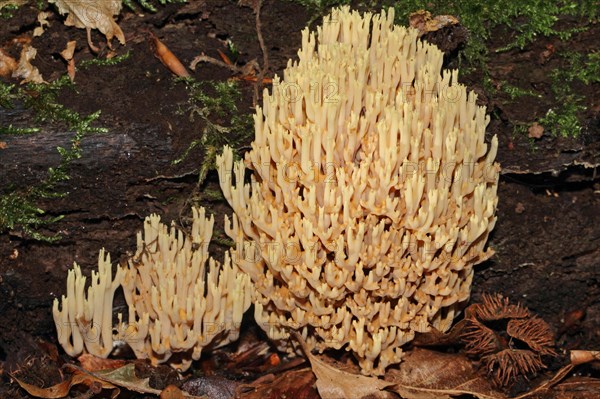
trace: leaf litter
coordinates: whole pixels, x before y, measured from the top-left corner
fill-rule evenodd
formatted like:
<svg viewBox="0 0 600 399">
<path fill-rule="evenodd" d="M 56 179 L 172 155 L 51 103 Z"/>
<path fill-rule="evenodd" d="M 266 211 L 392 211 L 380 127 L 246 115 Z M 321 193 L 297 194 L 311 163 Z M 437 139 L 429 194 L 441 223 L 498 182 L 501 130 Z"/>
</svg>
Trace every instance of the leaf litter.
<svg viewBox="0 0 600 399">
<path fill-rule="evenodd" d="M 12 74 L 12 78 L 22 78 L 21 84 L 32 82 L 33 83 L 46 83 L 43 78 L 37 67 L 33 66 L 30 62 L 37 56 L 37 50 L 33 47 L 27 44 L 25 44 L 22 49 L 18 63 Z"/>
<path fill-rule="evenodd" d="M 119 26 L 114 20 L 114 16 L 120 13 L 122 6 L 122 0 L 105 0 L 101 1 L 91 0 L 49 0 L 49 3 L 55 3 L 61 16 L 67 14 L 67 17 L 64 23 L 68 26 L 73 26 L 86 29 L 88 38 L 88 43 L 90 47 L 94 52 L 98 53 L 99 49 L 95 46 L 91 40 L 91 29 L 97 29 L 106 36 L 108 46 L 111 48 L 111 41 L 115 36 L 121 44 L 125 44 L 125 37 L 123 32 Z"/>
</svg>

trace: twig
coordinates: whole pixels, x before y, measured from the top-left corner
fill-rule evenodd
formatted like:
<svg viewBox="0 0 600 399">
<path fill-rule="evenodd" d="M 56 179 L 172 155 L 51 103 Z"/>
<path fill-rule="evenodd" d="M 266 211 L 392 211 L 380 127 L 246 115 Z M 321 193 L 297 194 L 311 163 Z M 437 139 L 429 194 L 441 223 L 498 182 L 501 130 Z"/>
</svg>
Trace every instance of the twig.
<svg viewBox="0 0 600 399">
<path fill-rule="evenodd" d="M 271 79 L 266 79 L 265 76 L 269 68 L 269 58 L 268 53 L 262 33 L 262 26 L 260 18 L 260 12 L 263 4 L 262 0 L 239 0 L 238 5 L 251 7 L 255 14 L 256 30 L 259 44 L 263 57 L 262 67 L 254 60 L 247 63 L 244 67 L 240 67 L 232 63 L 227 62 L 202 54 L 194 58 L 189 67 L 194 71 L 198 63 L 204 62 L 226 68 L 236 74 L 242 75 L 241 79 L 254 81 L 253 107 L 257 106 L 259 95 L 265 81 L 270 83 Z M 255 75 L 255 71 L 258 71 L 258 76 Z M 222 53 L 219 54 L 223 57 Z"/>
<path fill-rule="evenodd" d="M 195 71 L 197 64 L 201 62 L 205 62 L 229 69 L 230 70 L 235 73 L 243 73 L 244 69 L 235 65 L 226 63 L 222 61 L 212 57 L 202 54 L 195 57 L 190 64 L 190 69 Z"/>
<path fill-rule="evenodd" d="M 263 56 L 263 64 L 259 71 L 258 77 L 254 88 L 254 92 L 253 105 L 256 106 L 258 102 L 259 92 L 262 91 L 263 80 L 266 73 L 269 67 L 269 59 L 267 51 L 262 33 L 260 16 L 260 12 L 262 7 L 262 0 L 257 0 L 255 8 L 256 23 L 256 27 L 257 35 L 259 43 Z"/>
</svg>

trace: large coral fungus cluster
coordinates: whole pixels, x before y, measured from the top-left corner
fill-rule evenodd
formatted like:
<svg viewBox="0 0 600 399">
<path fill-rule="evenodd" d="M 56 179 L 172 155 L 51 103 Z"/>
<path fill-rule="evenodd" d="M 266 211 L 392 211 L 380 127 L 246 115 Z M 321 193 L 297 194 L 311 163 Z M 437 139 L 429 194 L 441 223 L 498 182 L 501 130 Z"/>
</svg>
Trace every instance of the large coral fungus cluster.
<svg viewBox="0 0 600 399">
<path fill-rule="evenodd" d="M 186 370 L 192 361 L 199 359 L 203 347 L 224 345 L 237 338 L 242 316 L 250 305 L 252 292 L 249 278 L 232 265 L 227 253 L 223 266 L 209 257 L 207 249 L 212 233 L 214 219 L 205 217 L 204 208 L 193 209 L 193 225 L 189 237 L 173 227 L 169 228 L 161 222 L 157 215 L 148 216 L 144 223 L 144 232 L 137 235 L 137 251 L 124 268 L 119 265 L 113 278 L 110 256 L 100 251 L 98 272 L 92 272 L 91 285 L 85 294 L 86 279 L 77 263 L 69 273 L 67 281 L 67 295 L 62 297 L 61 306 L 56 298 L 53 310 L 59 341 L 69 355 L 76 356 L 85 351 L 100 357 L 108 357 L 116 341 L 127 342 L 138 358 L 149 358 L 153 364 L 168 362 L 177 369 Z M 122 314 L 117 315 L 119 322 L 113 325 L 113 297 L 118 287 L 122 287 L 129 309 L 127 322 L 123 322 Z"/>
<path fill-rule="evenodd" d="M 492 255 L 484 246 L 496 219 L 498 165 L 494 163 L 498 141 L 494 138 L 489 146 L 483 141 L 488 120 L 484 108 L 476 105 L 476 95 L 457 82 L 457 72 L 442 71 L 442 53 L 434 46 L 417 40 L 418 31 L 393 25 L 393 10 L 376 15 L 356 13 L 344 7 L 326 18 L 316 34 L 304 30 L 298 62 L 289 62 L 282 79 L 274 78 L 272 93 L 264 92 L 263 106 L 255 114 L 255 139 L 245 161 L 233 163 L 232 149 L 227 148 L 217 162 L 223 191 L 235 214 L 226 224 L 226 231 L 238 244 L 232 261 L 251 277 L 257 291 L 255 313 L 257 321 L 273 339 L 285 339 L 291 330 L 299 331 L 311 349 L 344 348 L 355 353 L 364 374 L 382 374 L 387 366 L 401 361 L 401 346 L 411 340 L 417 332 L 448 329 L 461 303 L 469 298 L 474 265 Z M 246 166 L 252 170 L 251 183 L 244 183 Z"/>
</svg>

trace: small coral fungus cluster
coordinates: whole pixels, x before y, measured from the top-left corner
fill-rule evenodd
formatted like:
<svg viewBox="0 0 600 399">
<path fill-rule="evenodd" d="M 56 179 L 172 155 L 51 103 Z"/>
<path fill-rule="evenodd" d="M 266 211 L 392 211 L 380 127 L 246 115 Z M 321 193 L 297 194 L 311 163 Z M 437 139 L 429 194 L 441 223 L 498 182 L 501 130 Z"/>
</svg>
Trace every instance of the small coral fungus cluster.
<svg viewBox="0 0 600 399">
<path fill-rule="evenodd" d="M 192 360 L 199 359 L 203 347 L 223 345 L 236 339 L 243 314 L 250 305 L 251 288 L 248 276 L 239 272 L 236 266 L 231 264 L 227 256 L 222 266 L 208 256 L 207 249 L 212 233 L 214 218 L 205 218 L 205 210 L 193 209 L 192 234 L 188 237 L 173 227 L 169 228 L 160 222 L 160 217 L 153 215 L 145 219 L 144 232 L 138 234 L 137 252 L 124 267 L 119 266 L 113 278 L 110 256 L 101 250 L 99 255 L 98 272 L 92 272 L 91 285 L 85 294 L 86 279 L 77 263 L 69 273 L 67 280 L 67 295 L 62 297 L 62 304 L 56 298 L 53 310 L 59 341 L 69 355 L 76 356 L 85 351 L 99 357 L 107 357 L 113 349 L 113 343 L 118 340 L 128 343 L 138 358 L 148 358 L 155 364 L 168 361 L 176 369 L 187 370 Z M 118 315 L 119 322 L 113 326 L 113 295 L 120 286 L 123 290 L 129 309 L 127 322 L 122 322 L 122 314 Z M 175 353 L 179 356 L 174 360 L 169 358 Z"/>
<path fill-rule="evenodd" d="M 110 344 L 109 314 L 114 290 L 120 283 L 130 307 L 131 345 L 138 356 L 164 362 L 175 351 L 190 351 L 195 360 L 206 337 L 207 322 L 236 322 L 249 303 L 247 284 L 251 281 L 257 321 L 270 337 L 284 344 L 291 329 L 299 332 L 311 349 L 344 348 L 356 356 L 364 374 L 383 374 L 387 366 L 401 361 L 403 345 L 413 339 L 414 333 L 449 329 L 458 310 L 469 298 L 474 266 L 493 254 L 484 247 L 496 220 L 498 165 L 494 162 L 498 140 L 485 144 L 485 129 L 488 122 L 484 108 L 476 105 L 476 96 L 459 83 L 456 71 L 442 71 L 442 54 L 437 47 L 418 40 L 418 31 L 393 25 L 393 11 L 362 15 L 342 7 L 326 18 L 316 33 L 304 30 L 297 62 L 290 61 L 281 78 L 274 77 L 272 92 L 265 91 L 262 105 L 255 113 L 255 139 L 244 160 L 234 164 L 232 150 L 227 147 L 217 161 L 221 187 L 235 214 L 225 225 L 226 233 L 237 242 L 234 253 L 221 269 L 211 260 L 206 284 L 203 267 L 207 256 L 194 250 L 196 242 L 206 243 L 209 233 L 186 239 L 173 229 L 170 234 L 152 218 L 147 221 L 145 238 L 140 240 L 137 256 L 110 281 L 110 266 L 101 258 L 99 276 L 94 274 L 87 300 L 83 294 L 83 280 L 78 269 L 69 275 L 68 299 L 64 299 L 62 313 L 55 306 L 56 323 L 69 322 L 71 326 L 95 328 L 95 322 L 101 323 L 102 351 L 84 339 L 87 350 L 105 354 Z M 82 351 L 81 340 L 73 328 L 62 342 L 71 354 Z M 247 169 L 251 169 L 250 183 L 245 183 Z"/>
</svg>

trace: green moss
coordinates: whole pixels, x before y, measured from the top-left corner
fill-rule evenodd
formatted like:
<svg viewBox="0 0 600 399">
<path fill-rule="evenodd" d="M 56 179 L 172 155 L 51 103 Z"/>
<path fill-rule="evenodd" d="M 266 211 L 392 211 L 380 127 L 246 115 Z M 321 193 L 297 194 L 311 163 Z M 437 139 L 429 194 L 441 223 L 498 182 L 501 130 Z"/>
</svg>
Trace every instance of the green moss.
<svg viewBox="0 0 600 399">
<path fill-rule="evenodd" d="M 587 109 L 585 97 L 578 93 L 575 85 L 588 85 L 600 82 L 600 52 L 594 52 L 586 54 L 567 52 L 561 56 L 564 62 L 563 67 L 554 69 L 551 73 L 553 103 L 558 106 L 549 109 L 539 122 L 545 129 L 550 131 L 555 136 L 570 137 L 577 138 L 582 128 L 578 117 Z"/>
<path fill-rule="evenodd" d="M 131 50 L 124 54 L 110 58 L 103 59 L 97 58 L 86 60 L 79 62 L 78 67 L 79 69 L 83 69 L 87 68 L 91 66 L 111 66 L 116 65 L 130 58 L 131 56 Z"/>
<path fill-rule="evenodd" d="M 35 230 L 42 226 L 53 223 L 61 219 L 63 216 L 54 216 L 56 217 L 47 216 L 43 210 L 37 207 L 31 197 L 35 195 L 34 193 L 11 192 L 0 197 L 0 231 L 11 231 L 19 227 L 26 235 L 36 240 L 51 242 L 57 241 L 60 237 L 58 235 L 50 236 L 42 234 Z"/>
<path fill-rule="evenodd" d="M 155 1 L 149 0 L 135 0 L 135 4 L 136 3 L 144 10 L 151 12 L 157 12 L 156 4 L 158 3 L 163 6 L 168 4 L 175 3 L 184 3 L 188 0 L 159 0 Z M 132 0 L 123 0 L 123 5 L 137 13 L 138 9 Z"/>
<path fill-rule="evenodd" d="M 48 236 L 35 231 L 40 227 L 60 220 L 61 216 L 49 216 L 37 204 L 41 199 L 60 197 L 69 194 L 58 190 L 58 184 L 69 179 L 69 173 L 72 162 L 82 156 L 81 146 L 81 140 L 89 134 L 106 132 L 107 130 L 93 125 L 100 115 L 99 111 L 87 116 L 83 116 L 58 102 L 60 92 L 65 89 L 74 89 L 68 77 L 64 76 L 48 84 L 29 84 L 24 88 L 5 84 L 0 81 L 0 106 L 6 108 L 14 108 L 15 103 L 20 103 L 33 111 L 36 123 L 65 124 L 73 133 L 69 146 L 56 148 L 61 157 L 59 166 L 48 168 L 45 178 L 34 186 L 18 189 L 12 188 L 3 188 L 4 193 L 0 194 L 0 232 L 10 231 L 19 229 L 27 236 L 33 239 L 51 242 L 60 239 L 58 235 Z M 40 130 L 36 127 L 16 128 L 9 126 L 8 131 L 0 131 L 0 134 L 33 133 Z"/>
<path fill-rule="evenodd" d="M 480 0 L 405 0 L 401 2 L 384 1 L 384 5 L 393 5 L 396 12 L 397 24 L 406 25 L 410 14 L 420 9 L 428 10 L 434 15 L 450 14 L 458 17 L 461 22 L 470 32 L 470 37 L 464 50 L 464 55 L 467 61 L 474 65 L 481 65 L 487 58 L 488 52 L 486 43 L 495 27 L 503 25 L 513 32 L 505 45 L 497 51 L 505 51 L 512 48 L 522 48 L 540 35 L 548 36 L 557 34 L 563 41 L 584 27 L 577 27 L 562 31 L 554 26 L 560 15 L 567 15 L 580 17 L 588 21 L 595 21 L 598 17 L 598 2 L 591 0 L 578 1 L 574 0 L 551 2 L 536 0 L 526 0 L 522 1 L 502 0 L 491 2 Z"/>
<path fill-rule="evenodd" d="M 0 126 L 0 134 L 13 135 L 20 135 L 36 133 L 40 131 L 40 129 L 35 127 L 29 128 L 14 127 L 11 123 L 10 125 L 6 126 Z"/>
<path fill-rule="evenodd" d="M 406 25 L 410 14 L 420 9 L 428 10 L 434 15 L 450 14 L 459 18 L 461 22 L 470 32 L 470 37 L 461 55 L 461 61 L 467 61 L 461 67 L 463 71 L 473 68 L 482 71 L 484 75 L 483 85 L 489 95 L 493 95 L 499 91 L 506 94 L 513 100 L 523 96 L 541 97 L 538 93 L 504 82 L 497 88 L 492 84 L 486 64 L 489 54 L 487 44 L 495 27 L 504 26 L 507 31 L 507 42 L 496 51 L 504 51 L 515 48 L 523 48 L 538 36 L 550 36 L 555 35 L 562 40 L 567 40 L 576 32 L 587 29 L 585 22 L 598 22 L 598 11 L 600 3 L 590 0 L 577 1 L 573 0 L 554 2 L 547 2 L 539 0 L 526 0 L 519 2 L 511 0 L 500 0 L 496 2 L 488 2 L 480 0 L 451 1 L 447 0 L 407 0 L 400 2 L 384 2 L 384 5 L 393 5 L 396 11 L 397 23 Z M 596 52 L 585 55 L 573 53 L 564 56 L 565 66 L 552 72 L 552 103 L 556 104 L 538 121 L 555 136 L 576 137 L 582 129 L 578 118 L 585 109 L 586 100 L 574 88 L 575 84 L 590 84 L 600 82 L 600 53 Z M 578 17 L 581 25 L 562 30 L 555 25 L 561 15 Z"/>
<path fill-rule="evenodd" d="M 561 56 L 563 60 L 563 67 L 556 69 L 552 72 L 552 78 L 557 84 L 563 82 L 572 82 L 579 81 L 586 85 L 600 82 L 600 51 L 596 51 L 587 54 L 583 54 L 574 52 L 567 52 L 562 54 Z"/>
<path fill-rule="evenodd" d="M 509 96 L 513 100 L 525 96 L 530 96 L 540 98 L 541 95 L 531 90 L 527 90 L 510 84 L 505 82 L 503 82 L 501 86 L 501 90 Z"/>
<path fill-rule="evenodd" d="M 215 162 L 217 154 L 225 144 L 237 148 L 249 141 L 254 131 L 252 117 L 248 114 L 239 115 L 237 104 L 242 98 L 236 82 L 232 81 L 217 82 L 209 81 L 198 81 L 188 78 L 176 80 L 184 82 L 189 95 L 188 106 L 182 113 L 189 113 L 190 119 L 200 118 L 205 126 L 198 139 L 192 141 L 182 155 L 172 162 L 177 164 L 185 160 L 194 148 L 201 147 L 204 153 L 204 157 L 199 170 L 199 185 L 205 180 L 208 172 L 216 167 Z"/>
<path fill-rule="evenodd" d="M 0 81 L 0 107 L 7 109 L 11 109 L 14 108 L 13 104 L 15 100 L 17 100 L 19 96 L 15 93 L 17 92 L 15 84 L 7 84 Z"/>
<path fill-rule="evenodd" d="M 2 2 L 0 2 L 0 20 L 6 20 L 11 18 L 14 16 L 14 12 L 18 9 L 18 5 L 9 3 L 7 4 L 2 4 Z"/>
<path fill-rule="evenodd" d="M 203 192 L 203 198 L 208 201 L 217 202 L 221 202 L 225 201 L 225 198 L 221 189 L 215 190 L 210 188 L 206 188 Z"/>
<path fill-rule="evenodd" d="M 575 138 L 580 134 L 581 130 L 578 114 L 586 109 L 586 107 L 580 104 L 579 98 L 571 97 L 556 110 L 552 109 L 548 110 L 545 116 L 539 119 L 539 122 L 545 129 L 550 131 L 554 136 L 571 137 Z"/>
<path fill-rule="evenodd" d="M 236 102 L 239 101 L 241 94 L 235 81 L 221 81 L 217 82 L 209 81 L 204 81 L 186 80 L 186 88 L 189 94 L 189 107 L 192 117 L 197 116 L 201 117 L 205 119 L 215 115 L 219 117 L 223 117 L 227 114 L 237 112 Z"/>
</svg>

